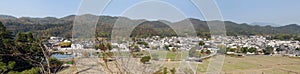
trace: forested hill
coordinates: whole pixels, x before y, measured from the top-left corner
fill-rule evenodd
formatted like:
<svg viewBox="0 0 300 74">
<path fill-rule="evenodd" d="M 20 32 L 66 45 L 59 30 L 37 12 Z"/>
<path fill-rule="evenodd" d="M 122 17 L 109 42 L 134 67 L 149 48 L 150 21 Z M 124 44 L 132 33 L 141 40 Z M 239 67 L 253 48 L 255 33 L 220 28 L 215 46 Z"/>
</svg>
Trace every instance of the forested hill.
<svg viewBox="0 0 300 74">
<path fill-rule="evenodd" d="M 206 22 L 213 22 L 217 23 L 222 21 L 203 21 L 198 19 L 190 18 L 185 19 L 181 21 L 175 22 L 169 22 L 164 20 L 156 21 L 134 20 L 124 17 L 101 16 L 96 16 L 100 18 L 97 25 L 97 30 L 98 36 L 101 36 L 106 37 L 110 35 L 113 25 L 117 19 L 122 19 L 123 21 L 121 23 L 129 26 L 134 23 L 142 21 L 146 21 L 142 23 L 137 27 L 136 27 L 132 33 L 132 36 L 149 36 L 154 35 L 171 36 L 175 35 L 175 32 L 166 24 L 175 25 L 178 27 L 186 27 L 186 25 L 182 22 L 185 22 L 189 20 L 193 25 L 196 31 L 199 36 L 208 36 L 209 34 L 209 30 L 208 26 Z M 23 17 L 17 18 L 12 16 L 6 15 L 0 15 L 0 20 L 7 28 L 9 30 L 15 34 L 18 32 L 26 32 L 30 31 L 32 32 L 37 36 L 56 36 L 71 37 L 72 28 L 72 24 L 75 17 L 75 15 L 72 15 L 61 18 L 50 17 L 40 18 Z M 286 34 L 299 35 L 300 33 L 300 26 L 296 24 L 292 24 L 284 26 L 279 27 L 265 26 L 255 26 L 247 24 L 239 24 L 234 22 L 228 21 L 224 21 L 226 28 L 227 35 L 267 35 L 282 34 Z M 82 16 L 94 16 L 96 15 L 92 15 L 86 14 L 88 15 L 79 15 Z"/>
</svg>

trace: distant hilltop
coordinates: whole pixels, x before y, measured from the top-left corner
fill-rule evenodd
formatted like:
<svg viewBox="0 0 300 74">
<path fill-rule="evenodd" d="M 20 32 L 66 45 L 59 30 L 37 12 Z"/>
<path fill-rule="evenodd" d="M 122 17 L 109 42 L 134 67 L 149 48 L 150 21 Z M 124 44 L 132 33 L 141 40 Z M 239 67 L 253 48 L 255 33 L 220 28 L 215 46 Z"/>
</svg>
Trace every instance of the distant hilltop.
<svg viewBox="0 0 300 74">
<path fill-rule="evenodd" d="M 0 18 L 3 19 L 16 19 L 16 17 L 8 15 L 0 15 Z"/>
<path fill-rule="evenodd" d="M 114 24 L 117 19 L 123 19 L 122 24 L 130 26 L 133 23 L 141 21 L 145 21 L 144 23 L 140 23 L 139 26 L 134 29 L 131 36 L 148 36 L 155 35 L 172 36 L 176 35 L 175 32 L 166 24 L 175 25 L 178 27 L 185 27 L 186 25 L 181 23 L 184 22 L 189 21 L 193 24 L 194 28 L 199 36 L 205 36 L 210 34 L 209 29 L 207 23 L 208 22 L 223 22 L 225 23 L 226 31 L 227 35 L 267 35 L 284 34 L 299 35 L 300 33 L 300 26 L 296 24 L 291 24 L 283 26 L 276 27 L 272 26 L 266 26 L 252 25 L 244 23 L 241 24 L 230 21 L 205 21 L 193 18 L 187 18 L 181 21 L 175 22 L 170 22 L 166 20 L 150 21 L 144 20 L 146 19 L 134 20 L 126 17 L 110 16 L 100 16 L 88 14 L 84 14 L 86 15 L 78 15 L 81 16 L 90 16 L 99 17 L 99 19 L 97 25 L 97 32 L 98 32 L 97 36 L 99 36 L 106 37 L 110 35 Z M 15 34 L 18 32 L 26 32 L 30 31 L 35 33 L 36 35 L 41 36 L 56 36 L 71 37 L 72 28 L 73 22 L 75 15 L 71 15 L 64 17 L 60 18 L 52 17 L 37 18 L 27 17 L 21 17 L 17 18 L 12 16 L 6 15 L 0 15 L 0 21 L 11 31 Z M 143 31 L 147 31 L 147 33 L 145 32 Z"/>
</svg>

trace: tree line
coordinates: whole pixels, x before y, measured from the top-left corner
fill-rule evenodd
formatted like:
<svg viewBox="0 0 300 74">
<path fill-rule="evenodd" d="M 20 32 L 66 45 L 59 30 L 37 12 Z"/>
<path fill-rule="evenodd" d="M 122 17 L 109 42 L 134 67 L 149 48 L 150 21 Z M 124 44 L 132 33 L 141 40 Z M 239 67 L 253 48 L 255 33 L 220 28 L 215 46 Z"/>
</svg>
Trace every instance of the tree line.
<svg viewBox="0 0 300 74">
<path fill-rule="evenodd" d="M 146 21 L 139 24 L 138 25 L 132 32 L 130 36 L 135 37 L 146 37 L 159 35 L 160 36 L 178 36 L 172 28 L 167 25 L 168 24 L 173 25 L 179 27 L 184 27 L 187 25 L 185 24 L 181 24 L 187 21 L 190 21 L 194 28 L 198 36 L 202 37 L 206 37 L 208 38 L 210 37 L 210 33 L 209 28 L 207 24 L 207 22 L 216 23 L 224 22 L 226 30 L 226 34 L 229 36 L 246 35 L 262 35 L 266 36 L 268 35 L 272 35 L 274 39 L 288 39 L 293 38 L 299 40 L 300 40 L 299 36 L 300 32 L 300 26 L 296 24 L 292 24 L 284 26 L 279 27 L 250 25 L 245 23 L 239 24 L 234 22 L 228 21 L 204 21 L 197 19 L 192 18 L 188 18 L 178 22 L 168 23 L 162 23 L 162 21 Z M 33 32 L 34 36 L 59 36 L 63 37 L 68 38 L 72 37 L 72 28 L 74 23 L 73 23 L 75 16 L 73 15 L 74 16 L 69 16 L 61 18 L 26 18 L 6 19 L 4 20 L 0 18 L 0 21 L 5 21 L 4 25 L 15 35 L 19 32 L 29 32 L 29 31 Z M 118 19 L 127 19 L 125 20 L 120 22 L 123 24 L 129 27 L 130 27 L 135 23 L 140 21 L 138 20 L 134 20 L 123 17 L 100 16 L 98 21 L 96 30 L 97 32 L 96 36 L 99 37 L 110 37 L 113 28 L 115 23 Z M 289 36 L 291 35 L 297 35 L 295 36 Z M 118 29 L 120 28 L 116 28 L 114 29 Z M 92 15 L 95 16 L 97 15 Z M 191 32 L 186 32 L 189 33 Z"/>
</svg>

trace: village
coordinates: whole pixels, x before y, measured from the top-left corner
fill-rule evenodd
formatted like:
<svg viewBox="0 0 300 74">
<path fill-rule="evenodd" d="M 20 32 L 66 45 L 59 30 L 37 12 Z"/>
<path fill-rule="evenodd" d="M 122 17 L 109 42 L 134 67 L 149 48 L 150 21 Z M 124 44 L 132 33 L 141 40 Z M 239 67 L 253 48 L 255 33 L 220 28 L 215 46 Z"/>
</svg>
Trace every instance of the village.
<svg viewBox="0 0 300 74">
<path fill-rule="evenodd" d="M 160 63 L 173 61 L 174 62 L 188 61 L 200 64 L 206 59 L 214 56 L 220 54 L 224 54 L 242 57 L 245 56 L 256 56 L 254 55 L 263 56 L 285 56 L 297 58 L 300 58 L 300 42 L 291 40 L 286 41 L 278 40 L 269 40 L 265 37 L 261 36 L 228 36 L 224 37 L 218 36 L 214 36 L 211 38 L 187 37 L 166 37 L 152 36 L 154 37 L 142 38 L 133 38 L 129 40 L 122 40 L 115 42 L 109 43 L 111 48 L 109 51 L 104 51 L 99 48 L 95 48 L 94 43 L 96 42 L 90 41 L 74 42 L 70 39 L 65 39 L 61 37 L 50 37 L 47 43 L 44 43 L 48 50 L 53 53 L 52 57 L 64 61 L 68 62 L 72 61 L 72 63 L 67 63 L 63 66 L 72 66 L 74 62 L 77 63 L 77 68 L 80 63 L 73 60 L 76 59 L 80 62 L 80 58 L 93 58 L 88 60 L 81 60 L 81 61 L 82 66 L 87 65 L 86 61 L 92 63 L 92 59 L 94 59 L 94 62 L 99 62 L 99 60 L 95 60 L 97 58 L 103 58 L 107 53 L 114 54 L 110 56 L 110 61 L 116 61 L 120 60 L 129 59 L 130 57 L 134 58 L 132 62 L 135 62 L 136 65 L 138 62 L 145 63 L 160 64 Z M 105 42 L 109 41 L 105 38 L 98 38 Z M 147 60 L 142 62 L 143 57 L 149 57 Z M 225 53 L 221 52 L 220 53 L 221 49 L 225 51 Z M 136 61 L 140 59 L 142 61 Z"/>
<path fill-rule="evenodd" d="M 241 49 L 254 49 L 252 50 L 244 51 L 244 53 L 249 54 L 256 54 L 273 55 L 285 55 L 293 57 L 299 57 L 300 53 L 299 50 L 300 46 L 300 42 L 295 40 L 289 40 L 285 41 L 279 40 L 267 40 L 266 37 L 260 36 L 240 36 L 234 37 L 230 36 L 232 37 L 227 37 L 224 42 L 224 44 L 230 49 L 227 52 L 228 53 L 234 53 L 239 52 L 236 50 L 242 50 L 243 53 L 243 50 Z M 231 49 L 233 49 L 234 50 L 230 50 Z"/>
<path fill-rule="evenodd" d="M 299 57 L 300 53 L 300 43 L 299 41 L 295 41 L 289 40 L 291 41 L 271 40 L 267 40 L 266 37 L 260 36 L 238 36 L 216 37 L 215 40 L 211 39 L 195 37 L 164 37 L 164 38 L 157 36 L 152 36 L 154 37 L 142 38 L 137 38 L 133 41 L 134 40 L 128 41 L 124 41 L 126 40 L 115 42 L 116 43 L 111 43 L 112 49 L 110 52 L 116 52 L 120 51 L 129 52 L 131 47 L 136 49 L 136 51 L 143 51 L 158 50 L 179 51 L 188 51 L 193 48 L 197 49 L 196 50 L 196 51 L 200 51 L 205 48 L 206 50 L 214 52 L 219 49 L 219 45 L 222 45 L 226 47 L 226 54 L 235 54 L 252 55 L 250 54 L 257 55 L 285 55 L 293 57 Z M 78 50 L 96 50 L 90 45 L 94 45 L 92 41 L 86 41 L 78 44 L 72 43 L 72 40 L 65 39 L 61 37 L 51 37 L 45 45 L 50 51 L 61 51 L 65 52 L 69 54 L 74 53 L 69 51 Z M 199 42 L 203 42 L 203 45 L 199 45 Z M 222 39 L 222 41 L 221 41 L 216 39 Z M 77 53 L 75 54 L 79 54 L 81 53 Z"/>
</svg>

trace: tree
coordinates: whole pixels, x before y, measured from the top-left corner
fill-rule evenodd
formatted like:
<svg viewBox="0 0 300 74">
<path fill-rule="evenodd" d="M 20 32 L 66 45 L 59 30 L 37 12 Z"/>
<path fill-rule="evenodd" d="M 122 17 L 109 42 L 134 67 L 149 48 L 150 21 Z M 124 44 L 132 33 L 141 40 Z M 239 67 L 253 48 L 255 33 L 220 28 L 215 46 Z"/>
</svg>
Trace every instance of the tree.
<svg viewBox="0 0 300 74">
<path fill-rule="evenodd" d="M 273 47 L 269 46 L 267 46 L 263 51 L 265 55 L 268 55 L 273 53 Z"/>
<path fill-rule="evenodd" d="M 63 63 L 64 62 L 62 62 L 55 58 L 50 58 L 50 61 L 51 65 L 50 63 L 51 69 L 52 72 L 57 72 L 57 69 L 60 68 Z"/>
<path fill-rule="evenodd" d="M 136 37 L 132 37 L 131 40 L 135 42 L 137 41 Z"/>
<path fill-rule="evenodd" d="M 248 52 L 253 53 L 255 52 L 256 54 L 257 50 L 257 49 L 253 47 L 252 47 L 248 49 Z"/>
<path fill-rule="evenodd" d="M 211 54 L 211 52 L 212 51 L 208 50 L 204 53 L 209 54 Z"/>
<path fill-rule="evenodd" d="M 279 52 L 284 50 L 285 49 L 279 48 L 277 48 L 276 51 Z"/>
<path fill-rule="evenodd" d="M 112 58 L 113 54 L 113 53 L 108 51 L 112 50 L 112 46 L 111 43 L 107 43 L 105 40 L 101 39 L 95 39 L 100 43 L 94 47 L 97 49 L 101 49 L 99 50 L 103 52 L 100 54 L 103 54 L 102 61 L 103 59 L 106 68 L 112 73 L 112 70 L 109 68 L 108 63 L 107 64 L 109 58 Z"/>
<path fill-rule="evenodd" d="M 164 49 L 167 50 L 169 50 L 169 46 L 168 45 L 164 45 Z"/>
<path fill-rule="evenodd" d="M 176 73 L 176 69 L 174 68 L 173 68 L 170 70 L 171 74 L 175 74 Z"/>
<path fill-rule="evenodd" d="M 147 62 L 149 62 L 151 58 L 150 56 L 145 56 L 141 58 L 140 61 L 144 64 Z"/>
<path fill-rule="evenodd" d="M 107 48 L 109 51 L 113 49 L 112 44 L 108 42 L 109 43 L 106 43 Z"/>
<path fill-rule="evenodd" d="M 299 51 L 300 51 L 300 48 L 297 48 L 294 50 Z"/>
<path fill-rule="evenodd" d="M 25 70 L 25 72 L 29 72 L 29 73 L 34 72 L 36 72 L 32 70 L 36 70 L 33 68 L 39 68 L 40 72 L 42 73 L 49 74 L 57 72 L 55 71 L 60 67 L 51 68 L 51 65 L 55 63 L 51 63 L 50 58 L 51 55 L 49 51 L 46 50 L 41 41 L 44 41 L 42 40 L 38 40 L 34 39 L 32 33 L 27 33 L 19 32 L 15 40 L 15 45 L 13 47 L 15 46 L 15 49 L 13 49 L 18 51 L 16 52 L 22 55 L 21 59 L 22 58 L 24 61 L 28 62 L 29 65 L 26 66 L 30 67 L 30 70 Z M 18 63 L 17 65 L 19 66 Z"/>
<path fill-rule="evenodd" d="M 7 67 L 9 68 L 7 69 L 13 69 L 15 66 L 16 62 L 15 61 L 11 61 L 9 62 Z"/>
<path fill-rule="evenodd" d="M 228 48 L 230 47 L 226 48 L 226 52 L 234 52 L 238 49 L 234 48 Z"/>
<path fill-rule="evenodd" d="M 112 50 L 112 46 L 111 43 L 109 43 L 99 42 L 101 43 L 95 46 L 96 49 L 100 49 L 100 50 L 105 52 L 108 51 Z"/>
<path fill-rule="evenodd" d="M 50 64 L 47 57 L 50 57 L 50 53 L 46 50 L 44 50 L 44 48 L 41 42 L 43 40 L 36 40 L 31 32 L 28 33 L 20 32 L 14 37 L 15 36 L 11 35 L 11 32 L 7 31 L 3 24 L 0 21 L 0 59 L 1 57 L 0 64 L 0 69 L 1 73 L 16 74 L 22 73 L 25 74 L 36 74 L 40 73 L 45 74 L 55 73 L 50 71 Z"/>
<path fill-rule="evenodd" d="M 249 49 L 247 48 L 249 47 L 242 47 L 241 50 L 242 53 L 247 53 Z"/>
<path fill-rule="evenodd" d="M 39 61 L 39 60 L 44 57 L 39 56 L 39 50 L 37 49 L 33 49 L 35 43 L 29 42 L 25 43 L 21 43 L 18 41 L 16 41 L 18 37 L 23 38 L 23 41 L 28 41 L 26 34 L 19 35 L 15 40 L 12 35 L 11 35 L 9 31 L 7 31 L 3 24 L 0 22 L 0 55 L 1 61 L 0 59 L 1 64 L 0 64 L 2 69 L 1 70 L 2 73 L 8 73 L 8 72 L 16 70 L 17 71 L 24 71 L 32 68 L 35 66 L 37 66 L 37 62 L 32 62 L 35 61 Z M 17 42 L 12 42 L 15 41 Z M 19 34 L 21 34 L 20 32 Z M 31 60 L 28 60 L 29 59 Z"/>
<path fill-rule="evenodd" d="M 144 45 L 146 48 L 148 45 L 148 43 L 142 41 L 138 41 L 137 44 Z"/>
<path fill-rule="evenodd" d="M 163 69 L 163 74 L 168 74 L 168 69 L 169 68 L 165 67 Z"/>
<path fill-rule="evenodd" d="M 27 37 L 27 41 L 31 42 L 35 41 L 34 37 L 32 32 L 28 32 L 26 36 Z"/>
<path fill-rule="evenodd" d="M 173 47 L 172 50 L 172 52 L 176 52 L 177 50 L 177 49 Z"/>
<path fill-rule="evenodd" d="M 139 52 L 140 50 L 139 46 L 135 45 L 133 48 L 133 52 Z"/>
<path fill-rule="evenodd" d="M 6 63 L 2 62 L 0 62 L 0 72 L 3 73 L 4 73 L 8 70 L 7 67 Z"/>
<path fill-rule="evenodd" d="M 205 45 L 204 41 L 200 41 L 198 44 L 201 46 Z"/>
</svg>

